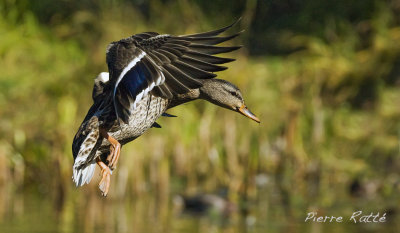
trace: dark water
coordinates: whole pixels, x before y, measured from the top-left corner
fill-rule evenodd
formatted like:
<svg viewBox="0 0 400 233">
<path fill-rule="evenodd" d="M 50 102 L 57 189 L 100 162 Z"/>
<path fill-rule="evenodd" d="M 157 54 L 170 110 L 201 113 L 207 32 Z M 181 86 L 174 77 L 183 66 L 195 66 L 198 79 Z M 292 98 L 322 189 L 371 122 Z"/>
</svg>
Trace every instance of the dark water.
<svg viewBox="0 0 400 233">
<path fill-rule="evenodd" d="M 30 191 L 23 192 L 2 190 L 0 205 L 0 232 L 83 232 L 87 233 L 94 232 L 98 233 L 107 232 L 219 232 L 233 233 L 246 232 L 252 233 L 271 232 L 314 232 L 398 232 L 398 218 L 395 210 L 385 210 L 371 200 L 363 201 L 356 203 L 351 200 L 341 201 L 337 207 L 329 209 L 318 209 L 320 215 L 342 215 L 345 221 L 341 223 L 322 223 L 304 222 L 306 214 L 311 210 L 305 207 L 293 205 L 289 207 L 273 198 L 280 195 L 272 194 L 269 189 L 261 190 L 256 199 L 249 202 L 245 211 L 236 205 L 229 214 L 216 208 L 211 208 L 202 213 L 194 213 L 182 210 L 181 206 L 177 205 L 177 196 L 170 194 L 151 193 L 138 196 L 113 197 L 101 198 L 96 189 L 72 189 L 66 194 L 58 192 L 60 195 L 41 193 Z M 387 223 L 351 223 L 348 219 L 353 211 L 365 207 L 365 213 L 374 210 L 387 213 Z"/>
</svg>

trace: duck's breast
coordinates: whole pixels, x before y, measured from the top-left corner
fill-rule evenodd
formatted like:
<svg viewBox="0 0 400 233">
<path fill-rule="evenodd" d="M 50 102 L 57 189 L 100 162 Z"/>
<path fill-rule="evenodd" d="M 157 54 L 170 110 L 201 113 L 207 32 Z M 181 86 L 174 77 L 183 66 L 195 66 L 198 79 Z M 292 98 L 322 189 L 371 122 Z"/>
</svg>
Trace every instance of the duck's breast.
<svg viewBox="0 0 400 233">
<path fill-rule="evenodd" d="M 131 115 L 129 118 L 129 124 L 121 123 L 121 128 L 114 132 L 110 132 L 110 135 L 116 139 L 122 144 L 126 144 L 127 142 L 131 141 L 140 136 L 148 129 L 152 126 L 155 121 L 160 117 L 162 113 L 166 111 L 168 103 L 168 100 L 158 97 L 152 95 L 148 95 L 141 100 L 141 101 L 137 103 L 137 107 L 133 110 L 133 106 L 131 106 Z M 102 146 L 105 143 L 104 140 Z"/>
</svg>

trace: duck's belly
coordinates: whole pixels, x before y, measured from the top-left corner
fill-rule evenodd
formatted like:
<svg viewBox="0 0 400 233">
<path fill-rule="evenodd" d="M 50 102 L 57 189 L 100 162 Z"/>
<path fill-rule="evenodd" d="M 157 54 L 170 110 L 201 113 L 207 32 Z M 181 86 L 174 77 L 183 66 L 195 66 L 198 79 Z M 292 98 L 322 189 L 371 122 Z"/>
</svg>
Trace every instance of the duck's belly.
<svg viewBox="0 0 400 233">
<path fill-rule="evenodd" d="M 158 97 L 147 95 L 137 104 L 137 108 L 131 111 L 131 115 L 129 119 L 129 124 L 126 124 L 121 121 L 121 126 L 118 130 L 113 132 L 109 132 L 109 135 L 119 141 L 122 145 L 127 143 L 142 135 L 145 131 L 149 129 L 158 118 L 166 111 L 168 104 L 168 100 Z M 100 150 L 102 150 L 109 147 L 110 143 L 104 139 L 101 146 Z"/>
</svg>

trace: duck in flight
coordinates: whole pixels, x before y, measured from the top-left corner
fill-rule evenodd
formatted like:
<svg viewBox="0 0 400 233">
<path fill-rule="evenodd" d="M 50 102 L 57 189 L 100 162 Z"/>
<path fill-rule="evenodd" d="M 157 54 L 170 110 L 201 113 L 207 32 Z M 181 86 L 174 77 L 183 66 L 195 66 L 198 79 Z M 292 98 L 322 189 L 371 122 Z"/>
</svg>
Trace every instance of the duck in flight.
<svg viewBox="0 0 400 233">
<path fill-rule="evenodd" d="M 120 155 L 121 146 L 140 136 L 151 127 L 160 127 L 155 121 L 162 116 L 173 116 L 166 113 L 168 109 L 193 100 L 200 99 L 206 100 L 221 107 L 235 111 L 259 123 L 261 121 L 246 107 L 240 90 L 233 84 L 227 81 L 215 78 L 217 72 L 228 68 L 220 65 L 234 61 L 234 59 L 219 57 L 214 55 L 238 50 L 241 46 L 233 46 L 225 47 L 216 45 L 238 36 L 240 32 L 229 36 L 218 36 L 235 24 L 220 29 L 203 33 L 179 36 L 163 35 L 153 32 L 140 33 L 109 44 L 106 53 L 106 57 L 109 73 L 103 72 L 95 80 L 92 97 L 93 103 L 76 134 L 73 141 L 72 149 L 74 160 L 72 179 L 78 187 L 91 181 L 97 163 L 101 170 L 101 180 L 99 184 L 99 188 L 103 196 L 107 195 L 109 190 L 112 171 L 116 168 Z"/>
</svg>

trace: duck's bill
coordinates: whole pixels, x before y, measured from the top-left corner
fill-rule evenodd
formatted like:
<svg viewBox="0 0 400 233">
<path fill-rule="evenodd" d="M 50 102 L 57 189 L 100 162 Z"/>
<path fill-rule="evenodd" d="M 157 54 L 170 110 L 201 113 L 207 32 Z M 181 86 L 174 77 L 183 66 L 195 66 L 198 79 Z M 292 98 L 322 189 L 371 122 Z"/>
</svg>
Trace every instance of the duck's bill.
<svg viewBox="0 0 400 233">
<path fill-rule="evenodd" d="M 254 115 L 247 107 L 247 106 L 243 104 L 238 110 L 238 112 L 247 117 L 259 123 L 260 123 L 260 122 L 259 118 Z"/>
</svg>

